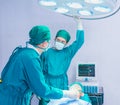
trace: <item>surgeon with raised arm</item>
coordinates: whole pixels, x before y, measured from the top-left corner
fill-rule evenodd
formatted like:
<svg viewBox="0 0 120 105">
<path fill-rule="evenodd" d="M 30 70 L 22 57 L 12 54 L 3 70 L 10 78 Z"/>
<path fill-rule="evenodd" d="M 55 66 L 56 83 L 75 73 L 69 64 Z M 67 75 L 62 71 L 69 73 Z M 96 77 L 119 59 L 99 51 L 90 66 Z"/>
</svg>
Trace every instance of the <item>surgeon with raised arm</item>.
<svg viewBox="0 0 120 105">
<path fill-rule="evenodd" d="M 43 65 L 41 61 L 40 57 L 42 53 L 48 46 L 50 38 L 50 31 L 48 27 L 43 25 L 39 25 L 41 26 L 35 26 L 30 30 L 29 35 L 29 40 L 26 47 L 17 47 L 13 52 L 3 70 L 2 73 L 0 81 L 0 105 L 30 105 L 30 101 L 32 93 L 33 93 L 42 98 L 55 99 L 59 99 L 63 97 L 69 97 L 75 99 L 80 97 L 80 93 L 78 91 L 74 90 L 71 91 L 58 89 L 46 84 L 45 79 L 43 73 Z"/>
<path fill-rule="evenodd" d="M 45 52 L 41 55 L 41 58 L 44 63 L 43 70 L 45 77 L 46 82 L 51 86 L 61 89 L 63 89 L 67 90 L 68 88 L 68 79 L 67 72 L 70 65 L 72 59 L 79 49 L 80 49 L 84 42 L 84 32 L 82 24 L 80 17 L 75 16 L 74 19 L 77 24 L 76 39 L 72 44 L 67 47 L 66 46 L 70 40 L 71 36 L 70 36 L 69 32 L 63 29 L 59 30 L 56 35 L 54 45 L 52 48 L 50 48 Z M 49 101 L 49 99 L 42 99 L 39 101 L 39 105 L 47 105 L 47 104 Z"/>
</svg>

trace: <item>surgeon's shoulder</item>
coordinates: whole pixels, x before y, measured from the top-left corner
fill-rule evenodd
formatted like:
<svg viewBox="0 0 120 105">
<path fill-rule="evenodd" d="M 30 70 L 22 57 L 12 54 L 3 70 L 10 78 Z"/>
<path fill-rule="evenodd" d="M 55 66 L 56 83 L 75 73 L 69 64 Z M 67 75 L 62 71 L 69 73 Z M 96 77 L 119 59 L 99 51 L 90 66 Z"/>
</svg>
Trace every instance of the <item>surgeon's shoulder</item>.
<svg viewBox="0 0 120 105">
<path fill-rule="evenodd" d="M 46 51 L 42 53 L 47 54 L 53 52 L 54 52 L 55 49 L 54 48 L 50 48 Z"/>
<path fill-rule="evenodd" d="M 23 48 L 21 52 L 21 56 L 26 57 L 33 57 L 31 58 L 38 56 L 39 55 L 34 49 L 28 48 Z"/>
</svg>

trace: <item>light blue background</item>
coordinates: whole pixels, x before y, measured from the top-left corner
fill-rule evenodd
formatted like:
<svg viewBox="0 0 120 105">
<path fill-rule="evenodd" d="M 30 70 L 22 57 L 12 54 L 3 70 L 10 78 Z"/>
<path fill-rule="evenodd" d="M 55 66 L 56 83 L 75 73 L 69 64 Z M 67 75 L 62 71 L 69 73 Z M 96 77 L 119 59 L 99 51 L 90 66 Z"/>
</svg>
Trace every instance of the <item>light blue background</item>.
<svg viewBox="0 0 120 105">
<path fill-rule="evenodd" d="M 85 42 L 81 49 L 79 51 L 75 56 L 72 62 L 68 72 L 69 78 L 70 83 L 75 81 L 75 75 L 76 65 L 81 62 L 95 62 L 96 64 L 96 69 L 97 77 L 99 82 L 104 88 L 104 105 L 118 105 L 120 101 L 120 97 L 119 99 L 120 93 L 120 81 L 119 83 L 120 77 L 120 26 L 120 10 L 118 13 L 113 16 L 112 17 L 100 20 L 82 20 L 85 32 Z M 54 38 L 55 34 L 58 30 L 63 28 L 70 32 L 72 38 L 69 44 L 75 39 L 76 27 L 77 29 L 76 24 L 72 18 L 61 15 L 48 10 L 39 6 L 38 4 L 38 0 L 0 0 L 0 70 L 1 72 L 8 59 L 12 51 L 16 46 L 21 45 L 25 46 L 25 43 L 28 39 L 28 33 L 32 26 L 37 25 L 47 25 L 50 27 L 52 35 L 52 41 Z M 34 100 L 33 101 L 33 103 L 37 103 Z"/>
</svg>

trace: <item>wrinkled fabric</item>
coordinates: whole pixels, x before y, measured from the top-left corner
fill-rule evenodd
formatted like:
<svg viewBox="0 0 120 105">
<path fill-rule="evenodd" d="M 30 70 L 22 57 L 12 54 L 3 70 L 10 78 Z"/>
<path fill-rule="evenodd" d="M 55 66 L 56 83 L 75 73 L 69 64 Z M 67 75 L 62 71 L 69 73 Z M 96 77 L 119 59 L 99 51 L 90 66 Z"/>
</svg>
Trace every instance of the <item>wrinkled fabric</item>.
<svg viewBox="0 0 120 105">
<path fill-rule="evenodd" d="M 35 45 L 40 44 L 45 41 L 49 41 L 50 39 L 50 29 L 46 26 L 35 26 L 30 30 L 29 35 L 30 39 L 29 42 L 30 44 Z"/>
<path fill-rule="evenodd" d="M 58 100 L 58 99 L 51 100 L 47 105 L 92 105 L 92 104 L 86 101 L 79 99 L 74 99 L 66 98 L 62 98 Z"/>
<path fill-rule="evenodd" d="M 87 93 L 86 95 L 84 92 L 84 88 L 83 85 L 79 82 L 74 82 L 69 85 L 69 89 L 72 89 L 70 88 L 75 89 L 76 89 L 81 92 L 85 94 L 84 95 L 80 97 L 80 99 L 85 101 L 91 103 L 91 101 Z"/>
<path fill-rule="evenodd" d="M 34 50 L 30 48 L 20 48 L 14 52 L 11 56 L 8 62 L 4 68 L 2 72 L 1 79 L 2 77 L 2 83 L 0 83 L 0 105 L 29 105 L 30 103 L 31 94 L 34 93 L 38 96 L 44 98 L 49 98 L 58 99 L 62 97 L 63 96 L 63 92 L 59 89 L 54 88 L 49 86 L 45 83 L 44 76 L 42 70 L 43 65 L 41 62 L 39 54 Z"/>
<path fill-rule="evenodd" d="M 82 30 L 77 30 L 76 36 L 76 40 L 69 46 L 65 48 L 62 50 L 58 50 L 51 48 L 46 51 L 48 52 L 44 52 L 41 56 L 42 62 L 44 62 L 43 70 L 45 77 L 46 83 L 50 85 L 51 86 L 66 90 L 68 89 L 68 79 L 67 72 L 70 65 L 72 59 L 76 53 L 81 47 L 84 42 L 84 31 Z M 45 104 L 38 104 L 41 105 L 47 105 Z"/>
<path fill-rule="evenodd" d="M 44 68 L 43 66 L 44 70 L 43 70 L 45 77 L 46 81 L 49 85 L 62 89 L 68 89 L 68 82 L 67 71 L 70 65 L 71 61 L 73 57 L 76 53 L 81 47 L 84 42 L 84 31 L 78 30 L 77 29 L 76 39 L 71 45 L 67 47 L 62 50 L 57 50 L 52 48 L 48 49 L 48 51 L 43 53 L 41 56 L 41 58 L 44 63 Z"/>
</svg>

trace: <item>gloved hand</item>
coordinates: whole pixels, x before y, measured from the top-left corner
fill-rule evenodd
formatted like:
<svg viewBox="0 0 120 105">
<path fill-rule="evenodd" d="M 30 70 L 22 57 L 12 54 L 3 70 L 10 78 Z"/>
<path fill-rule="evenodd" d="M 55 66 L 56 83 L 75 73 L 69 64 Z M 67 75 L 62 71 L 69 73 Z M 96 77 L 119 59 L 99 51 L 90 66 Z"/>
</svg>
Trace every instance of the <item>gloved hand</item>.
<svg viewBox="0 0 120 105">
<path fill-rule="evenodd" d="M 69 87 L 69 90 L 75 90 L 79 91 L 80 95 L 80 96 L 84 96 L 83 88 L 78 84 L 77 83 L 72 85 Z"/>
<path fill-rule="evenodd" d="M 82 22 L 79 16 L 74 16 L 74 20 L 76 21 L 77 25 L 77 29 L 79 30 L 83 30 L 83 27 Z"/>
<path fill-rule="evenodd" d="M 75 99 L 79 99 L 81 95 L 79 92 L 80 91 L 75 90 L 71 89 L 73 90 L 63 90 L 63 97 Z"/>
<path fill-rule="evenodd" d="M 37 97 L 36 95 L 37 99 L 41 100 L 41 99 L 38 95 Z"/>
</svg>

